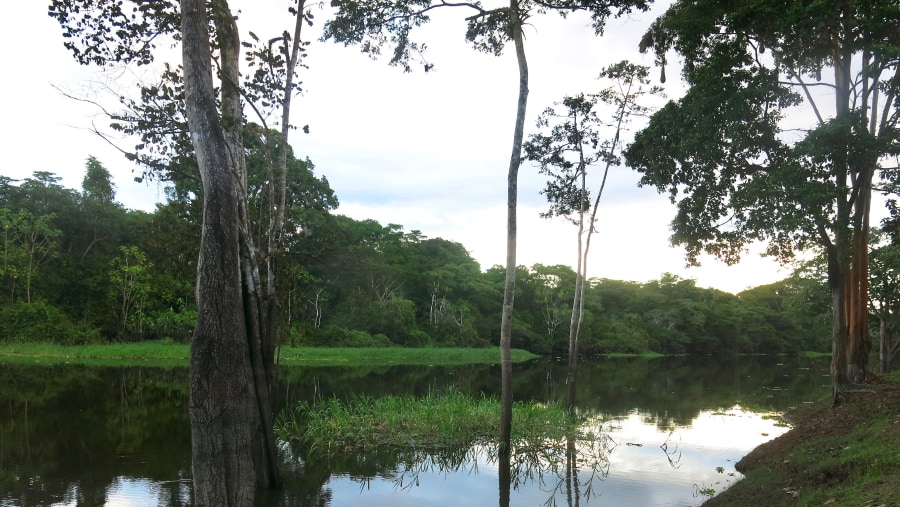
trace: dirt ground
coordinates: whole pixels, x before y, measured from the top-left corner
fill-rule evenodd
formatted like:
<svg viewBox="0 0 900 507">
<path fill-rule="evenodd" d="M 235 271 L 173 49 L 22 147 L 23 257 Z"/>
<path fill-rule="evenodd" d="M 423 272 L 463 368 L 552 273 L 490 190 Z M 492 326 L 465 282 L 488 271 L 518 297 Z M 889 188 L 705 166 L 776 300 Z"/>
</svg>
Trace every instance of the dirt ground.
<svg viewBox="0 0 900 507">
<path fill-rule="evenodd" d="M 888 419 L 889 423 L 878 430 L 886 440 L 900 441 L 900 383 L 881 383 L 845 393 L 841 403 L 835 408 L 830 408 L 830 400 L 806 406 L 787 414 L 784 418 L 794 427 L 789 432 L 757 448 L 736 464 L 736 468 L 747 477 L 719 495 L 706 502 L 703 507 L 757 507 L 811 505 L 852 505 L 862 507 L 900 507 L 900 467 L 895 467 L 878 481 L 866 483 L 858 479 L 861 465 L 834 460 L 833 465 L 822 465 L 828 460 L 818 459 L 828 455 L 837 456 L 847 450 L 849 435 L 875 419 Z M 841 501 L 841 494 L 829 494 L 822 496 L 820 492 L 837 488 L 860 490 L 851 495 L 865 500 Z M 888 457 L 887 463 L 897 463 L 898 456 Z M 796 453 L 804 444 L 806 450 Z M 811 459 L 796 459 L 807 455 Z"/>
</svg>

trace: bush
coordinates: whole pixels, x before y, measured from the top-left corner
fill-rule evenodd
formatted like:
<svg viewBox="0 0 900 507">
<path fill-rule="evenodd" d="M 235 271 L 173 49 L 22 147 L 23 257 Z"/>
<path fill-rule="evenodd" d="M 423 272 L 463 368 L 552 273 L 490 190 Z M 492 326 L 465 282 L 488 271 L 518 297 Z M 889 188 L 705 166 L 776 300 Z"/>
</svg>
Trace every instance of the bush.
<svg viewBox="0 0 900 507">
<path fill-rule="evenodd" d="M 380 334 L 373 336 L 363 331 L 355 330 L 350 330 L 336 326 L 331 325 L 320 328 L 311 330 L 308 335 L 304 340 L 304 344 L 311 346 L 334 347 L 368 348 L 381 347 L 387 347 L 395 345 L 387 336 Z"/>
<path fill-rule="evenodd" d="M 10 342 L 49 342 L 64 345 L 78 345 L 92 343 L 98 343 L 102 341 L 97 330 L 74 324 L 70 319 L 57 308 L 42 301 L 36 301 L 31 303 L 19 301 L 11 305 L 0 308 L 0 339 Z"/>
<path fill-rule="evenodd" d="M 189 343 L 192 337 L 198 314 L 197 310 L 188 310 L 176 311 L 170 308 L 144 320 L 144 337 L 147 339 L 160 339 L 169 338 L 179 343 Z"/>
<path fill-rule="evenodd" d="M 410 332 L 409 333 L 405 341 L 404 345 L 410 347 L 415 347 L 420 348 L 429 346 L 433 344 L 431 336 L 425 332 L 417 329 Z"/>
<path fill-rule="evenodd" d="M 512 330 L 511 343 L 511 347 L 524 349 L 535 354 L 547 354 L 551 352 L 552 348 L 551 344 L 546 336 L 540 334 L 533 331 L 525 325 L 514 321 Z"/>
</svg>

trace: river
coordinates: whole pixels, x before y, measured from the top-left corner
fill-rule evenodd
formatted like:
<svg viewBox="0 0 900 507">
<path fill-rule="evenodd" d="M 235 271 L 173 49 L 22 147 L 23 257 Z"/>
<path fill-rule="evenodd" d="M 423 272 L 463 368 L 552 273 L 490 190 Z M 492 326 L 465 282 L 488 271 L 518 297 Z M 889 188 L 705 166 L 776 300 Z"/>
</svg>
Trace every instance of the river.
<svg viewBox="0 0 900 507">
<path fill-rule="evenodd" d="M 778 413 L 821 396 L 828 388 L 828 361 L 781 356 L 756 356 L 725 359 L 705 357 L 581 361 L 578 411 L 587 417 L 596 438 L 589 442 L 560 442 L 540 456 L 519 456 L 513 460 L 509 506 L 577 505 L 694 506 L 740 478 L 733 464 L 754 447 L 788 430 L 777 418 Z M 0 506 L 191 506 L 190 453 L 186 368 L 162 368 L 13 365 L 0 363 Z M 364 506 L 368 507 L 504 505 L 495 450 L 489 445 L 432 454 L 417 450 L 345 456 L 327 462 L 309 460 L 304 449 L 282 445 L 286 487 L 260 503 L 275 506 Z M 499 365 L 448 367 L 289 367 L 280 372 L 279 409 L 317 397 L 427 393 L 452 388 L 475 395 L 498 395 Z M 516 399 L 549 402 L 565 399 L 565 361 L 542 359 L 514 366 Z"/>
</svg>

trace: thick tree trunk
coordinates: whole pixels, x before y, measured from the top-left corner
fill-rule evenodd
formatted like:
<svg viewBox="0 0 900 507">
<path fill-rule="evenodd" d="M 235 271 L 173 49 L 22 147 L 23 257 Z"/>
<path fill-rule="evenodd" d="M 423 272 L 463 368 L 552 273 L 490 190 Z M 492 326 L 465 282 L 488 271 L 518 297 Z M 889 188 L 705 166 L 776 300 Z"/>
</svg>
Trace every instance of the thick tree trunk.
<svg viewBox="0 0 900 507">
<path fill-rule="evenodd" d="M 832 390 L 833 395 L 832 402 L 833 407 L 839 403 L 839 395 L 849 383 L 847 375 L 847 362 L 846 345 L 849 340 L 845 316 L 844 293 L 842 276 L 837 279 L 831 281 L 832 305 L 833 311 L 832 334 L 832 357 L 831 368 Z"/>
<path fill-rule="evenodd" d="M 191 348 L 189 409 L 191 422 L 194 501 L 197 506 L 244 506 L 253 504 L 257 487 L 277 485 L 280 481 L 277 468 L 271 412 L 263 367 L 259 321 L 258 281 L 254 276 L 252 246 L 246 233 L 246 186 L 241 133 L 242 117 L 237 85 L 240 42 L 226 0 L 213 0 L 212 8 L 220 50 L 222 120 L 219 115 L 213 83 L 206 0 L 181 0 L 184 73 L 187 117 L 204 189 L 203 222 L 197 280 L 198 317 Z"/>
<path fill-rule="evenodd" d="M 847 314 L 849 331 L 847 357 L 847 374 L 850 381 L 857 384 L 864 384 L 871 344 L 868 334 L 868 325 L 869 307 L 868 303 L 869 273 L 869 222 L 871 195 L 871 182 L 874 171 L 874 167 L 864 167 L 858 173 L 855 183 L 854 225 L 851 258 L 850 280 L 845 288 L 848 292 L 847 300 L 848 306 Z"/>
<path fill-rule="evenodd" d="M 840 138 L 846 145 L 839 143 L 835 146 L 833 163 L 837 171 L 836 185 L 840 188 L 848 188 L 847 194 L 838 200 L 834 246 L 829 253 L 829 277 L 831 285 L 834 312 L 832 373 L 833 403 L 838 404 L 840 391 L 849 384 L 863 384 L 871 346 L 868 334 L 868 281 L 869 259 L 868 249 L 870 208 L 872 185 L 877 159 L 868 162 L 850 154 L 850 146 L 855 141 L 849 119 L 851 114 L 851 84 L 852 48 L 842 47 L 834 52 L 835 108 L 837 118 L 847 121 Z M 847 21 L 854 19 L 850 11 L 844 13 Z"/>
<path fill-rule="evenodd" d="M 516 51 L 519 73 L 519 90 L 512 151 L 510 159 L 508 174 L 507 257 L 501 325 L 500 350 L 501 358 L 501 394 L 500 449 L 501 454 L 508 454 L 510 450 L 513 396 L 512 389 L 512 371 L 511 348 L 512 320 L 514 301 L 516 270 L 517 214 L 517 192 L 518 170 L 521 163 L 521 157 L 528 92 L 528 69 L 525 55 L 521 16 L 517 0 L 510 0 L 510 19 L 512 36 Z"/>
</svg>

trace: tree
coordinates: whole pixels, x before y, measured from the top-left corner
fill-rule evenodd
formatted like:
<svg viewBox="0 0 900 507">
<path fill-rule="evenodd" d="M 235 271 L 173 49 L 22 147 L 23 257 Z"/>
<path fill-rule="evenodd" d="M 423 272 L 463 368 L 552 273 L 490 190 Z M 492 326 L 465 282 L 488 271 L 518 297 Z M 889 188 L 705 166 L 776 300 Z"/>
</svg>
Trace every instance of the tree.
<svg viewBox="0 0 900 507">
<path fill-rule="evenodd" d="M 107 204 L 115 202 L 115 187 L 110 173 L 94 156 L 88 158 L 86 165 L 86 171 L 82 183 L 83 194 L 85 198 Z"/>
<path fill-rule="evenodd" d="M 116 115 L 118 130 L 141 136 L 141 143 L 128 156 L 155 171 L 186 167 L 182 164 L 168 165 L 179 153 L 171 147 L 191 143 L 203 188 L 203 221 L 197 279 L 198 318 L 191 349 L 191 405 L 194 499 L 197 505 L 248 505 L 253 503 L 256 488 L 280 485 L 273 428 L 271 398 L 275 383 L 274 358 L 278 302 L 275 296 L 275 254 L 280 247 L 284 222 L 285 163 L 280 163 L 268 179 L 271 213 L 261 250 L 257 248 L 248 210 L 247 171 L 243 139 L 244 132 L 243 97 L 247 98 L 263 121 L 262 109 L 282 108 L 281 162 L 285 160 L 293 77 L 301 51 L 300 28 L 307 18 L 302 0 L 291 11 L 295 18 L 295 30 L 270 41 L 252 55 L 267 66 L 242 82 L 240 65 L 242 45 L 236 21 L 226 0 L 182 0 L 179 7 L 171 1 L 129 2 L 102 0 L 85 5 L 71 0 L 52 0 L 49 13 L 62 24 L 69 48 L 79 63 L 105 66 L 127 64 L 145 65 L 153 62 L 156 40 L 170 33 L 182 42 L 182 75 L 167 64 L 160 84 L 141 88 L 142 102 L 121 101 L 134 107 L 128 112 Z M 265 284 L 261 280 L 259 265 L 266 265 Z M 281 50 L 271 51 L 273 43 L 282 41 Z"/>
<path fill-rule="evenodd" d="M 668 192 L 679 211 L 673 222 L 672 242 L 686 247 L 689 261 L 695 262 L 702 251 L 731 262 L 736 262 L 749 242 L 768 240 L 767 253 L 787 260 L 798 250 L 819 246 L 827 259 L 833 315 L 833 391 L 835 403 L 846 384 L 862 381 L 869 349 L 867 322 L 869 216 L 873 184 L 884 169 L 883 158 L 900 150 L 897 140 L 900 40 L 900 6 L 891 1 L 854 2 L 798 0 L 787 2 L 678 1 L 650 27 L 641 44 L 643 49 L 654 49 L 658 63 L 665 66 L 668 50 L 675 50 L 684 59 L 683 76 L 690 88 L 684 97 L 660 109 L 626 152 L 627 163 L 642 174 L 641 183 Z M 790 107 L 804 105 L 812 124 L 795 129 L 802 115 L 787 117 Z M 830 113 L 825 103 L 830 97 L 834 102 Z"/>
<path fill-rule="evenodd" d="M 119 246 L 120 255 L 114 258 L 110 264 L 109 278 L 112 285 L 112 295 L 117 300 L 118 312 L 120 320 L 120 331 L 124 333 L 128 331 L 130 322 L 136 311 L 138 322 L 138 335 L 142 334 L 142 324 L 144 307 L 146 303 L 146 299 L 151 290 L 150 277 L 153 264 L 147 260 L 146 255 L 137 246 Z"/>
<path fill-rule="evenodd" d="M 10 280 L 10 303 L 15 300 L 19 279 L 24 283 L 25 302 L 32 303 L 32 289 L 33 283 L 40 273 L 40 267 L 57 254 L 58 238 L 62 232 L 53 226 L 54 215 L 36 215 L 22 208 L 15 212 L 5 208 L 0 208 L 0 226 L 3 230 L 2 265 L 0 265 L 0 274 Z"/>
<path fill-rule="evenodd" d="M 550 209 L 542 217 L 564 216 L 577 226 L 577 253 L 575 286 L 569 330 L 567 382 L 568 388 L 568 410 L 574 410 L 577 387 L 578 342 L 583 322 L 584 298 L 586 287 L 588 255 L 595 227 L 599 205 L 610 167 L 619 164 L 620 139 L 622 131 L 634 115 L 643 116 L 648 110 L 637 102 L 644 94 L 659 94 L 662 90 L 657 86 L 645 91 L 644 86 L 649 85 L 648 68 L 623 61 L 601 70 L 600 78 L 612 80 L 614 85 L 597 94 L 566 97 L 556 106 L 563 106 L 561 112 L 552 107 L 546 109 L 537 122 L 539 128 L 550 127 L 550 134 L 538 133 L 533 135 L 525 146 L 526 158 L 540 164 L 540 172 L 550 177 L 543 192 L 550 204 Z M 587 187 L 588 169 L 595 165 L 603 166 L 598 190 L 593 198 Z M 599 118 L 598 109 L 599 104 L 615 107 L 612 120 L 608 125 Z M 612 139 L 603 139 L 602 129 L 607 126 L 613 127 Z"/>
<path fill-rule="evenodd" d="M 872 253 L 870 290 L 873 309 L 879 321 L 879 344 L 878 349 L 880 373 L 889 373 L 900 349 L 900 337 L 897 337 L 897 319 L 900 314 L 900 265 L 900 246 L 892 243 L 875 248 Z"/>
<path fill-rule="evenodd" d="M 325 25 L 325 38 L 346 44 L 360 44 L 363 52 L 376 56 L 386 44 L 394 45 L 390 65 L 400 65 L 407 71 L 411 71 L 411 61 L 422 54 L 425 47 L 410 38 L 412 29 L 427 22 L 431 11 L 443 7 L 462 7 L 472 14 L 466 18 L 467 25 L 466 38 L 477 50 L 500 55 L 508 42 L 514 45 L 518 68 L 518 95 L 511 154 L 507 174 L 507 249 L 500 336 L 501 372 L 501 419 L 499 437 L 502 454 L 509 456 L 512 406 L 512 364 L 510 351 L 512 332 L 516 269 L 518 171 L 522 161 L 522 150 L 529 78 L 523 31 L 523 27 L 533 15 L 552 11 L 564 16 L 573 12 L 584 11 L 589 13 L 596 33 L 601 34 L 608 18 L 612 15 L 623 15 L 635 8 L 646 10 L 649 1 L 643 0 L 510 0 L 508 6 L 486 9 L 478 2 L 449 3 L 441 0 L 402 0 L 386 3 L 373 0 L 337 0 L 339 8 L 336 18 Z M 432 64 L 423 62 L 426 71 L 431 70 Z"/>
</svg>

